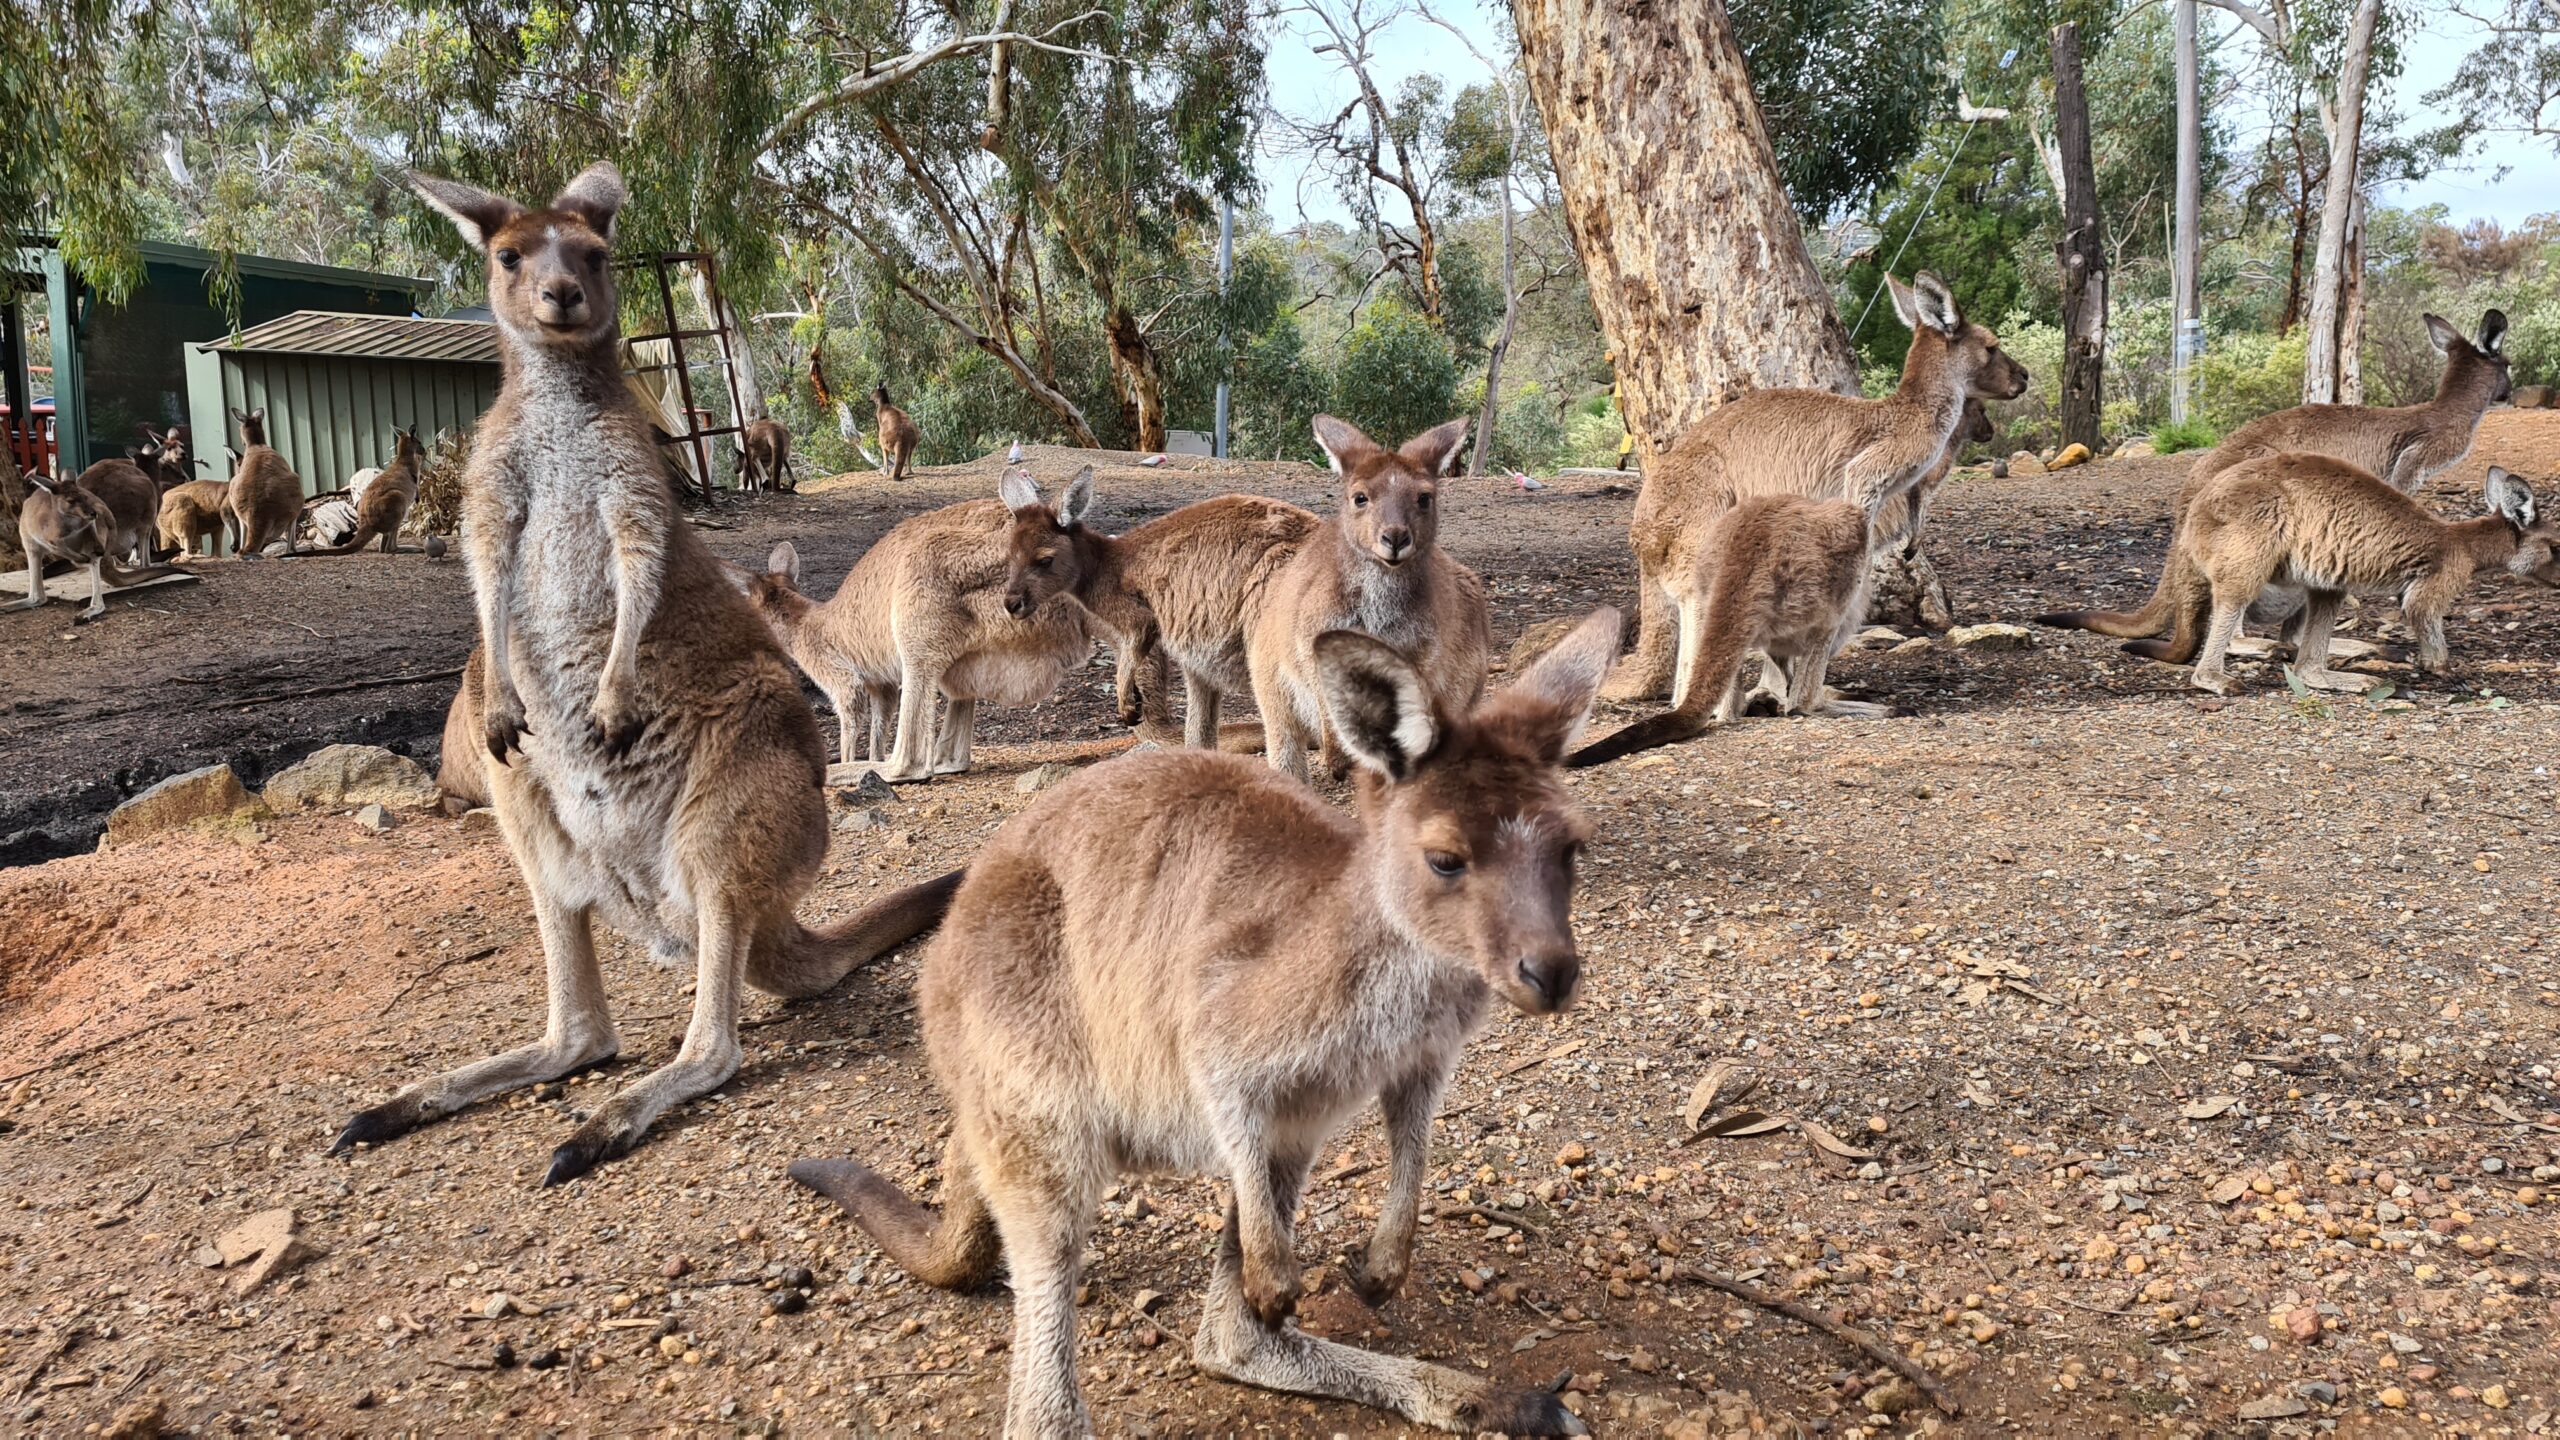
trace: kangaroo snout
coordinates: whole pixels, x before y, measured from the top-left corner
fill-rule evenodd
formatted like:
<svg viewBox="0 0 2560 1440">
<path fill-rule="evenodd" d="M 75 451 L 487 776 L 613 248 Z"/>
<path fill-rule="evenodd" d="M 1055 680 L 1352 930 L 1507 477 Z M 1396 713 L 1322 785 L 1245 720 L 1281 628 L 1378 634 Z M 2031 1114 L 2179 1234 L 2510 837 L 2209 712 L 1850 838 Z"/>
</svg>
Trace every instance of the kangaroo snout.
<svg viewBox="0 0 2560 1440">
<path fill-rule="evenodd" d="M 549 313 L 543 317 L 552 324 L 574 324 L 583 318 L 586 302 L 583 286 L 577 280 L 565 278 L 546 281 L 539 288 L 539 299 Z"/>
<path fill-rule="evenodd" d="M 1020 618 L 1030 613 L 1034 606 L 1031 597 L 1024 591 L 1017 589 L 1009 589 L 1004 596 L 1003 604 L 1006 612 L 1011 617 Z"/>
<path fill-rule="evenodd" d="M 1397 564 L 1410 555 L 1413 549 L 1413 540 L 1410 528 L 1402 526 L 1394 526 L 1382 530 L 1378 536 L 1377 551 L 1379 558 L 1391 565 Z"/>
<path fill-rule="evenodd" d="M 1525 1013 L 1538 1014 L 1560 1012 L 1569 1002 L 1579 977 L 1579 960 L 1577 952 L 1566 950 L 1554 953 L 1525 955 L 1516 961 L 1515 975 L 1520 987 L 1514 1003 Z"/>
</svg>

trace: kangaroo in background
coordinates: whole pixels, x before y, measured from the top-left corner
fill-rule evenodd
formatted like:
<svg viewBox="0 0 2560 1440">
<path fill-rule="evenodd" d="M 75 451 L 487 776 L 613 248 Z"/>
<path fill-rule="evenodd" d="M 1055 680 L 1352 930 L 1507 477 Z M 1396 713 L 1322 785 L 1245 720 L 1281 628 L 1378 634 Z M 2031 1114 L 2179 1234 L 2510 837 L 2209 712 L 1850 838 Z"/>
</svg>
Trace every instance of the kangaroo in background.
<svg viewBox="0 0 2560 1440">
<path fill-rule="evenodd" d="M 2195 686 L 2223 695 L 2234 688 L 2224 658 L 2250 604 L 2272 583 L 2300 589 L 2307 595 L 2295 674 L 2307 687 L 2364 691 L 2370 679 L 2327 671 L 2331 625 L 2346 592 L 2395 594 L 2418 641 L 2418 669 L 2442 674 L 2448 663 L 2444 618 L 2480 569 L 2498 566 L 2517 577 L 2560 588 L 2560 525 L 2540 521 L 2533 491 L 2503 468 L 2491 467 L 2484 490 L 2490 515 L 2458 523 L 2441 520 L 2412 498 L 2347 462 L 2324 456 L 2278 454 L 2220 471 L 2190 505 L 2170 566 L 2177 627 L 2170 640 L 2137 639 L 2124 646 L 2131 653 L 2172 663 L 2194 662 Z"/>
<path fill-rule="evenodd" d="M 385 1140 L 489 1096 L 596 1064 L 620 1050 L 590 932 L 595 913 L 663 953 L 694 954 L 694 1011 L 675 1059 L 610 1098 L 553 1155 L 544 1183 L 559 1184 L 631 1149 L 667 1108 L 723 1085 L 738 1069 L 741 985 L 787 996 L 815 994 L 938 921 L 958 877 L 908 887 L 821 931 L 793 915 L 827 851 L 823 748 L 789 666 L 691 527 L 681 521 L 644 413 L 620 372 L 610 242 L 626 191 L 612 165 L 589 168 L 541 210 L 457 182 L 413 174 L 411 185 L 484 255 L 504 367 L 499 397 L 480 423 L 464 485 L 464 536 L 481 636 L 473 723 L 499 828 L 523 874 L 544 946 L 549 1015 L 539 1040 L 411 1085 L 349 1121 L 334 1149 Z"/>
<path fill-rule="evenodd" d="M 110 556 L 142 565 L 154 559 L 160 492 L 153 475 L 131 458 L 113 458 L 92 463 L 72 483 L 105 505 L 105 521 L 96 534 Z"/>
<path fill-rule="evenodd" d="M 355 528 L 343 543 L 310 552 L 322 555 L 347 555 L 378 539 L 383 555 L 400 553 L 397 537 L 415 503 L 420 485 L 423 447 L 414 427 L 395 427 L 395 454 L 391 464 L 382 468 L 364 486 L 355 508 Z"/>
<path fill-rule="evenodd" d="M 742 446 L 736 457 L 736 474 L 742 487 L 784 492 L 796 490 L 790 466 L 791 444 L 789 432 L 780 422 L 767 418 L 751 422 L 745 427 Z"/>
<path fill-rule="evenodd" d="M 484 649 L 476 644 L 466 659 L 456 697 L 450 705 L 442 733 L 437 780 L 446 814 L 455 815 L 493 804 L 487 773 L 488 758 L 481 723 L 485 685 L 482 674 L 485 662 Z"/>
<path fill-rule="evenodd" d="M 1356 819 L 1247 758 L 1184 749 L 1122 758 L 1083 770 L 1004 824 L 972 865 L 918 978 L 921 1024 L 935 1077 L 953 1112 L 938 1217 L 856 1160 L 802 1160 L 792 1177 L 838 1201 L 893 1260 L 926 1284 L 970 1289 L 1007 1270 L 1015 1304 L 1006 1437 L 1091 1434 L 1075 1375 L 1078 1271 L 1101 1194 L 1121 1169 L 1227 1176 L 1233 1195 L 1193 1348 L 1203 1372 L 1282 1391 L 1348 1399 L 1446 1429 L 1543 1436 L 1586 1433 L 1553 1395 L 1309 1337 L 1286 1324 L 1301 1291 L 1294 1222 L 1310 1166 L 1329 1137 L 1362 1105 L 1380 1105 L 1391 1156 L 1388 1193 L 1355 1285 L 1373 1304 L 1397 1293 L 1408 1275 L 1434 1116 L 1463 1046 L 1497 996 L 1531 1016 L 1563 1010 L 1581 969 L 1569 917 L 1576 862 L 1588 830 L 1555 766 L 1580 729 L 1617 644 L 1618 615 L 1603 609 L 1482 705 L 1449 709 L 1411 660 L 1368 634 L 1334 631 L 1317 638 L 1312 676 L 1330 728 L 1359 768 Z"/>
<path fill-rule="evenodd" d="M 908 477 L 914 453 L 920 440 L 920 429 L 912 417 L 892 403 L 887 385 L 883 383 L 875 387 L 874 396 L 877 431 L 881 449 L 881 463 L 891 480 L 902 481 Z"/>
<path fill-rule="evenodd" d="M 2396 407 L 2307 405 L 2270 413 L 2240 427 L 2195 462 L 2182 485 L 2172 512 L 2171 553 L 2196 497 L 2221 473 L 2251 461 L 2279 454 L 2321 455 L 2344 461 L 2405 495 L 2418 494 L 2428 479 L 2459 462 L 2468 452 L 2485 409 L 2512 394 L 2511 364 L 2502 347 L 2508 321 L 2501 309 L 2486 310 L 2475 342 L 2442 317 L 2427 313 L 2423 322 L 2446 363 L 2435 396 L 2424 404 Z M 2151 599 L 2138 611 L 2065 610 L 2037 617 L 2040 624 L 2129 639 L 2156 635 L 2175 620 L 2177 605 L 2166 564 Z M 2299 592 L 2280 586 L 2257 603 L 2264 620 L 2288 618 L 2299 604 Z"/>
<path fill-rule="evenodd" d="M 748 599 L 837 712 L 842 759 L 857 759 L 857 713 L 871 723 L 870 759 L 880 762 L 883 779 L 902 783 L 970 769 L 976 704 L 1033 705 L 1048 696 L 1093 650 L 1081 610 L 1064 597 L 1019 608 L 1007 602 L 1005 582 L 1011 506 L 1038 503 L 1038 492 L 1025 475 L 1008 471 L 1000 486 L 1003 498 L 964 502 L 905 519 L 866 551 L 825 604 L 812 603 L 798 588 L 799 559 L 789 543 L 776 547 L 764 575 L 746 584 Z M 885 759 L 880 753 L 880 723 L 891 703 L 897 706 L 895 742 Z M 949 699 L 948 713 L 936 727 L 935 696 Z"/>
<path fill-rule="evenodd" d="M 1266 755 L 1272 765 L 1305 779 L 1308 749 L 1321 746 L 1325 735 L 1313 642 L 1327 631 L 1352 629 L 1374 636 L 1407 656 L 1424 679 L 1434 703 L 1449 713 L 1463 713 L 1481 695 L 1491 658 L 1490 620 L 1481 580 L 1438 546 L 1438 482 L 1458 455 L 1469 421 L 1450 421 L 1389 451 L 1346 421 L 1320 414 L 1313 422 L 1315 436 L 1342 482 L 1336 516 L 1303 542 L 1272 582 L 1247 639 L 1251 689 L 1265 727 Z"/>
<path fill-rule="evenodd" d="M 89 568 L 91 600 L 74 622 L 84 624 L 104 615 L 107 584 L 123 587 L 165 575 L 189 573 L 174 567 L 153 565 L 127 570 L 118 562 L 135 548 L 126 525 L 104 498 L 81 483 L 63 484 L 41 477 L 29 477 L 30 488 L 20 503 L 17 515 L 18 541 L 25 554 L 29 591 L 19 608 L 34 610 L 46 604 L 45 572 L 48 561 Z"/>
<path fill-rule="evenodd" d="M 1186 701 L 1183 738 L 1189 746 L 1217 749 L 1222 699 L 1251 691 L 1245 639 L 1276 578 L 1324 522 L 1304 509 L 1256 496 L 1225 495 L 1183 506 L 1115 538 L 1081 522 L 1092 500 L 1093 470 L 1088 466 L 1068 485 L 1057 511 L 1040 502 L 1035 492 L 1011 511 L 1006 602 L 1035 608 L 1060 595 L 1071 597 L 1111 638 L 1117 655 L 1120 717 L 1133 726 L 1143 719 L 1136 676 L 1143 667 L 1153 669 L 1149 695 L 1163 696 L 1167 662 L 1182 672 Z"/>
<path fill-rule="evenodd" d="M 239 533 L 237 558 L 261 557 L 266 547 L 281 538 L 288 556 L 298 553 L 298 525 L 304 501 L 304 485 L 282 456 L 267 443 L 264 406 L 245 412 L 233 408 L 230 412 L 241 431 L 242 447 L 227 499 L 228 514 Z"/>
<path fill-rule="evenodd" d="M 1682 627 L 1672 709 L 1623 728 L 1571 756 L 1568 766 L 1589 766 L 1687 739 L 1736 718 L 1744 702 L 1743 661 L 1754 650 L 1763 654 L 1779 676 L 1782 713 L 1880 719 L 1891 712 L 1883 705 L 1840 699 L 1825 689 L 1828 662 L 1859 629 L 1865 614 L 1872 565 L 1866 511 L 1847 501 L 1819 501 L 1800 496 L 1754 496 L 1720 516 L 1708 540 L 1713 565 L 1702 625 Z"/>
<path fill-rule="evenodd" d="M 1685 630 L 1703 624 L 1710 533 L 1721 514 L 1751 495 L 1782 494 L 1849 501 L 1865 511 L 1872 534 L 1885 506 L 1916 485 L 1946 458 L 1967 398 L 2011 400 L 2024 392 L 2029 376 L 1986 328 L 1966 320 L 1945 284 L 1923 271 L 1908 285 L 1887 276 L 1897 313 L 1913 334 L 1896 393 L 1874 400 L 1810 389 L 1772 389 L 1743 394 L 1707 415 L 1647 466 L 1629 533 L 1640 569 L 1637 640 L 1603 694 L 1615 700 L 1658 695 L 1672 678 L 1674 653 L 1669 618 Z"/>
<path fill-rule="evenodd" d="M 236 546 L 237 538 L 227 511 L 228 481 L 190 481 L 167 490 L 161 497 L 157 526 L 161 545 L 183 558 L 191 556 L 200 548 L 207 559 L 217 554 L 222 540 L 228 534 Z"/>
</svg>

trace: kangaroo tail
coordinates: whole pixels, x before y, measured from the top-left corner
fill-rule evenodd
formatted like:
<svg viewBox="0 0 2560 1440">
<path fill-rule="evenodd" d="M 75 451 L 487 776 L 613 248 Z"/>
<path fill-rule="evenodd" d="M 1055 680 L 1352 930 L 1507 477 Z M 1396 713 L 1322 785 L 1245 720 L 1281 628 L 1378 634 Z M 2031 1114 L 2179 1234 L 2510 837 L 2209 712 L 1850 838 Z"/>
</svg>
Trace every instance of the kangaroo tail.
<svg viewBox="0 0 2560 1440">
<path fill-rule="evenodd" d="M 2163 586 L 2169 597 L 2164 607 L 2171 610 L 2175 628 L 2168 639 L 2140 638 L 2129 641 L 2124 648 L 2128 653 L 2172 664 L 2192 664 L 2200 648 L 2211 605 L 2211 590 L 2198 566 L 2183 555 L 2174 553 L 2163 577 Z"/>
<path fill-rule="evenodd" d="M 1752 637 L 1744 625 L 1717 627 L 1711 618 L 1709 635 L 1690 677 L 1689 689 L 1678 705 L 1623 728 L 1573 753 L 1565 762 L 1566 768 L 1584 768 L 1693 738 L 1705 732 L 1714 710 L 1728 689 Z M 1711 614 L 1738 605 L 1743 597 L 1718 593 L 1710 595 Z"/>
<path fill-rule="evenodd" d="M 768 993 L 795 998 L 820 994 L 853 972 L 940 924 L 966 872 L 956 871 L 935 879 L 906 887 L 873 902 L 847 920 L 818 931 L 791 920 L 777 944 L 756 946 L 744 976 L 748 984 Z"/>
<path fill-rule="evenodd" d="M 875 1171 L 854 1160 L 802 1159 L 789 1166 L 790 1179 L 833 1200 L 902 1268 L 919 1281 L 947 1290 L 979 1289 L 994 1280 L 1002 1254 L 1001 1238 L 970 1166 L 962 1155 L 957 1134 L 945 1149 L 943 1208 L 939 1218 Z"/>
<path fill-rule="evenodd" d="M 172 565 L 147 565 L 137 569 L 127 570 L 112 560 L 101 560 L 101 573 L 109 583 L 120 588 L 171 575 L 194 575 L 194 571 Z"/>
<path fill-rule="evenodd" d="M 2150 600 L 2141 609 L 2130 611 L 2080 610 L 2049 613 L 2036 617 L 2036 623 L 2050 627 L 2081 630 L 2121 639 L 2135 639 L 2154 636 L 2173 622 L 2174 602 L 2168 572 L 2166 568 Z"/>
</svg>

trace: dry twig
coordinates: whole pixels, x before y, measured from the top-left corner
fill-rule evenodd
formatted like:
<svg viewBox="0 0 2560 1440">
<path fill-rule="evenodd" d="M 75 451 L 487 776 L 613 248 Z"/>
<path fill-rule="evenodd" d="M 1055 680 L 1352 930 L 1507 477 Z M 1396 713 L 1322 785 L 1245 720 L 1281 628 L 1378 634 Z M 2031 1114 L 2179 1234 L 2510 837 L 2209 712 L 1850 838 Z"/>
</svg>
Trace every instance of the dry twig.
<svg viewBox="0 0 2560 1440">
<path fill-rule="evenodd" d="M 1897 1350 L 1832 1317 L 1743 1282 L 1697 1269 L 1674 1270 L 1676 1278 L 1702 1284 L 1825 1333 L 1857 1350 L 1911 1382 L 1944 1414 L 1953 1417 L 1962 1415 L 1961 1404 L 1927 1371 L 1903 1356 Z"/>
</svg>

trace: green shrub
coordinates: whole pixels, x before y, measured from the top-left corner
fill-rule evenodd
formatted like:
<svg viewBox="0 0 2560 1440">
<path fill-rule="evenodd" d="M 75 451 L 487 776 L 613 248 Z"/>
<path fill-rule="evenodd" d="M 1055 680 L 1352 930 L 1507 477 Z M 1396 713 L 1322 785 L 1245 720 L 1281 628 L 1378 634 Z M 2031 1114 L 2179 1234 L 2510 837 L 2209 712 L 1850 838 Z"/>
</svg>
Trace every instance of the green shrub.
<svg viewBox="0 0 2560 1440">
<path fill-rule="evenodd" d="M 1576 409 L 1566 422 L 1557 460 L 1558 467 L 1605 468 L 1616 464 L 1627 432 L 1614 396 L 1604 393 Z"/>
<path fill-rule="evenodd" d="M 2209 448 L 2218 442 L 2219 435 L 2213 426 L 2201 419 L 2191 417 L 2188 421 L 2164 423 L 2154 428 L 2150 437 L 2157 454 L 2173 454 L 2183 451 Z"/>
<path fill-rule="evenodd" d="M 1367 318 L 1346 337 L 1333 385 L 1332 413 L 1357 424 L 1381 445 L 1394 446 L 1457 415 L 1457 365 L 1445 335 L 1417 313 L 1397 302 L 1382 302 L 1371 307 Z"/>
<path fill-rule="evenodd" d="M 2280 338 L 2259 332 L 2221 335 L 2194 364 L 2191 418 L 2201 420 L 2213 433 L 2224 434 L 2259 416 L 2301 404 L 2306 342 L 2304 330 L 2299 328 L 2290 336 Z"/>
</svg>

